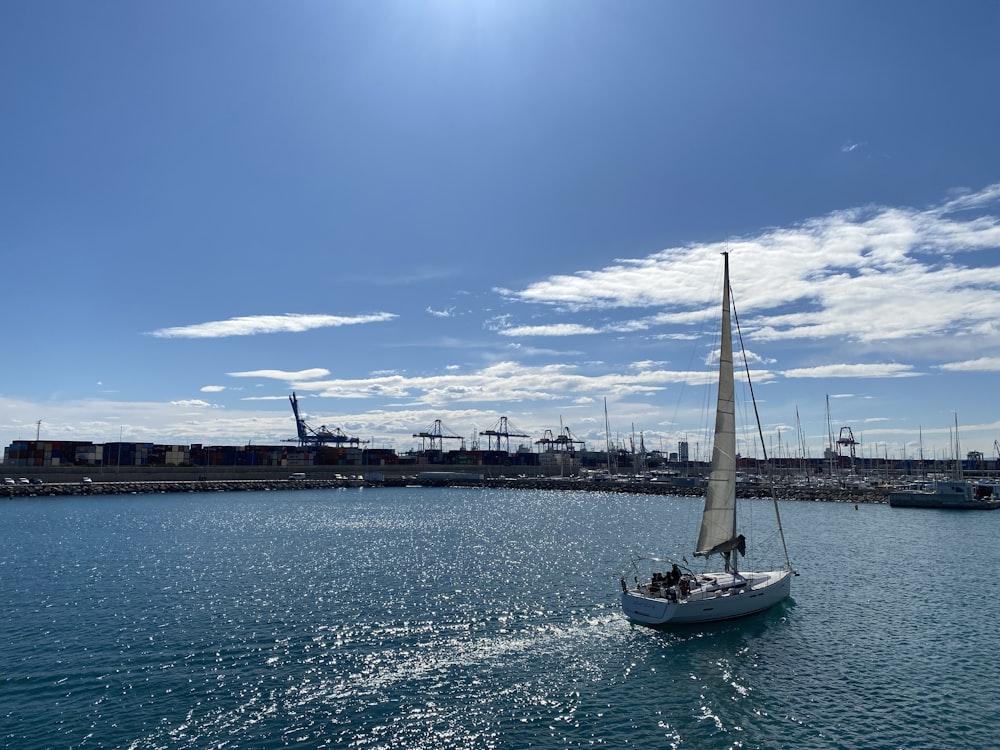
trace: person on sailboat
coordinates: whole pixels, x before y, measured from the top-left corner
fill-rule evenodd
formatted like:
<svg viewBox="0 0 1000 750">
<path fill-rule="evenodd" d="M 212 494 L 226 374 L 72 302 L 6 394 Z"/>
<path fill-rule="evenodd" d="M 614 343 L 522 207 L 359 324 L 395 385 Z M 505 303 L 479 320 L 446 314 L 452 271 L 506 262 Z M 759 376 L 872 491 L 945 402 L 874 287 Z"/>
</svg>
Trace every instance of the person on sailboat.
<svg viewBox="0 0 1000 750">
<path fill-rule="evenodd" d="M 678 565 L 674 563 L 671 570 L 667 575 L 666 583 L 668 587 L 674 586 L 678 584 L 682 575 Z"/>
<path fill-rule="evenodd" d="M 686 597 L 690 594 L 691 590 L 691 581 L 686 577 L 682 577 L 678 583 L 678 588 L 681 595 Z"/>
</svg>

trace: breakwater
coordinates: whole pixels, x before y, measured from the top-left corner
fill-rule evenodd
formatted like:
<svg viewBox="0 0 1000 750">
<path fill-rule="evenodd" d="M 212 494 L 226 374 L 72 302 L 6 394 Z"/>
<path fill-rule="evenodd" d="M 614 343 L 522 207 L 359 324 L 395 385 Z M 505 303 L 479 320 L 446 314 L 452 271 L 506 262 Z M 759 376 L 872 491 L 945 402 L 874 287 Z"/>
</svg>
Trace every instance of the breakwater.
<svg viewBox="0 0 1000 750">
<path fill-rule="evenodd" d="M 264 480 L 130 481 L 95 482 L 86 484 L 78 483 L 20 484 L 3 486 L 1 497 L 15 498 L 136 494 L 156 494 L 186 492 L 231 492 L 309 489 L 333 489 L 363 486 L 362 480 L 346 479 L 317 479 L 291 480 L 268 479 Z"/>
<path fill-rule="evenodd" d="M 503 478 L 487 479 L 479 483 L 466 480 L 450 481 L 420 482 L 429 486 L 460 486 L 464 487 L 483 486 L 510 489 L 528 489 L 569 490 L 696 497 L 704 497 L 704 486 L 700 484 L 677 485 L 666 482 L 615 480 L 598 481 L 574 479 L 530 478 Z M 781 500 L 813 501 L 859 503 L 888 503 L 888 490 L 879 488 L 783 485 L 775 485 L 774 494 Z M 771 487 L 757 486 L 739 486 L 736 495 L 741 498 L 768 498 L 772 496 Z"/>
<path fill-rule="evenodd" d="M 565 490 L 703 497 L 704 489 L 698 485 L 680 486 L 664 482 L 632 481 L 604 481 L 535 477 L 506 477 L 474 479 L 462 474 L 452 478 L 438 474 L 432 479 L 422 479 L 417 476 L 388 477 L 374 481 L 355 478 L 257 479 L 216 479 L 139 481 L 97 481 L 89 483 L 70 482 L 3 486 L 0 496 L 10 499 L 37 497 L 173 493 L 184 492 L 226 492 L 356 488 L 366 486 L 483 487 L 509 489 Z M 859 503 L 887 503 L 888 494 L 884 489 L 778 485 L 774 489 L 778 499 L 787 500 Z M 771 490 L 762 486 L 748 486 L 739 488 L 738 497 L 771 497 Z"/>
</svg>

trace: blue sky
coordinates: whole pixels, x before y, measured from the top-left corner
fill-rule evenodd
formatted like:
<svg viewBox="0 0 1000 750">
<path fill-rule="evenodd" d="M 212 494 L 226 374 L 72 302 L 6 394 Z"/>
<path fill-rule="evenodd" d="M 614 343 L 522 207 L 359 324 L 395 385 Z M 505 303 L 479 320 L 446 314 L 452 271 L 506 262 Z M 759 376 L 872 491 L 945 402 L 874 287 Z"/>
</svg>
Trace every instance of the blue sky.
<svg viewBox="0 0 1000 750">
<path fill-rule="evenodd" d="M 295 435 L 287 396 L 295 389 L 308 419 L 401 451 L 419 445 L 412 436 L 440 419 L 450 432 L 470 437 L 504 418 L 534 439 L 565 426 L 595 449 L 604 443 L 604 401 L 614 435 L 642 434 L 647 447 L 675 450 L 678 438 L 704 452 L 723 249 L 731 250 L 733 284 L 771 453 L 798 454 L 800 430 L 809 455 L 820 456 L 832 429 L 850 426 L 863 456 L 948 455 L 956 415 L 963 449 L 992 456 L 1000 431 L 997 385 L 1000 368 L 1000 105 L 1000 6 L 995 3 L 593 2 L 410 0 L 403 2 L 9 2 L 0 5 L 0 222 L 4 363 L 0 376 L 0 441 L 42 439 L 271 444 Z"/>
</svg>

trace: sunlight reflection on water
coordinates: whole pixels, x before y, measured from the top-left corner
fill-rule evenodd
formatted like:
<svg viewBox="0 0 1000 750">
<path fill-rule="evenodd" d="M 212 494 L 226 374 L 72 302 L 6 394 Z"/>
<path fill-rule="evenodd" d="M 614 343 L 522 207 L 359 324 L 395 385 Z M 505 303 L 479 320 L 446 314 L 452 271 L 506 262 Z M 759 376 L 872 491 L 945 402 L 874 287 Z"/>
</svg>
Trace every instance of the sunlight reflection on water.
<svg viewBox="0 0 1000 750">
<path fill-rule="evenodd" d="M 894 585 L 878 594 L 882 607 L 874 607 L 871 587 L 845 585 L 845 581 L 872 580 L 887 550 L 867 548 L 862 540 L 896 534 L 902 549 L 943 536 L 933 549 L 941 566 L 961 564 L 951 545 L 986 543 L 988 531 L 958 515 L 940 519 L 931 534 L 920 516 L 870 506 L 857 513 L 831 504 L 789 504 L 784 510 L 789 537 L 803 550 L 792 601 L 755 618 L 697 628 L 653 630 L 625 622 L 617 606 L 617 577 L 631 552 L 657 550 L 668 535 L 688 539 L 701 509 L 689 499 L 601 494 L 435 490 L 309 492 L 21 503 L 3 506 L 2 605 L 13 614 L 4 630 L 7 647 L 0 693 L 2 735 L 7 746 L 171 748 L 238 747 L 475 748 L 584 745 L 711 748 L 988 746 L 992 727 L 961 718 L 984 714 L 992 676 L 974 647 L 940 642 L 939 632 L 957 633 L 963 644 L 985 643 L 988 631 L 969 611 L 932 607 L 936 564 L 917 570 L 921 586 Z M 997 599 L 995 582 L 956 584 L 977 607 Z M 856 722 L 861 713 L 879 722 Z"/>
</svg>

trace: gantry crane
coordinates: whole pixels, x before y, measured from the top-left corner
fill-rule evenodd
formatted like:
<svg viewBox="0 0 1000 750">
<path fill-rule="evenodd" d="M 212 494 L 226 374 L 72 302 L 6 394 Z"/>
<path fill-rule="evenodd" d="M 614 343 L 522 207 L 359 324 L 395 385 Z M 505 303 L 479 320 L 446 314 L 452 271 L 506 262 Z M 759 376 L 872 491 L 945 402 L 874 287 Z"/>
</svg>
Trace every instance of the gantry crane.
<svg viewBox="0 0 1000 750">
<path fill-rule="evenodd" d="M 511 426 L 508 421 L 508 418 L 504 416 L 499 419 L 492 428 L 481 432 L 479 434 L 488 438 L 488 450 L 504 451 L 509 453 L 509 437 L 530 437 L 529 435 L 511 430 Z M 494 438 L 495 440 L 495 449 L 494 446 Z"/>
<path fill-rule="evenodd" d="M 296 395 L 294 391 L 289 398 L 292 408 L 296 423 L 298 439 L 288 439 L 283 442 L 298 442 L 301 447 L 314 446 L 321 446 L 330 443 L 340 446 L 347 444 L 356 447 L 369 441 L 362 441 L 357 437 L 351 437 L 347 435 L 339 428 L 331 430 L 325 425 L 315 428 L 307 423 L 300 414 Z"/>
<path fill-rule="evenodd" d="M 855 446 L 859 444 L 859 441 L 856 441 L 849 425 L 841 428 L 837 441 L 838 446 L 845 446 L 849 447 L 850 457 L 853 461 L 856 455 Z"/>
<path fill-rule="evenodd" d="M 534 444 L 541 446 L 543 450 L 572 451 L 576 450 L 575 446 L 580 446 L 580 450 L 585 450 L 585 441 L 577 439 L 571 432 L 566 426 L 556 438 L 551 430 L 547 429 L 543 432 L 543 437 Z"/>
<path fill-rule="evenodd" d="M 447 439 L 452 440 L 456 439 L 462 441 L 461 447 L 464 451 L 464 438 L 456 434 L 452 434 L 443 425 L 441 419 L 436 419 L 431 427 L 427 430 L 415 434 L 412 436 L 421 438 L 421 451 L 428 450 L 427 441 L 429 441 L 429 450 L 443 450 L 443 441 Z"/>
</svg>

